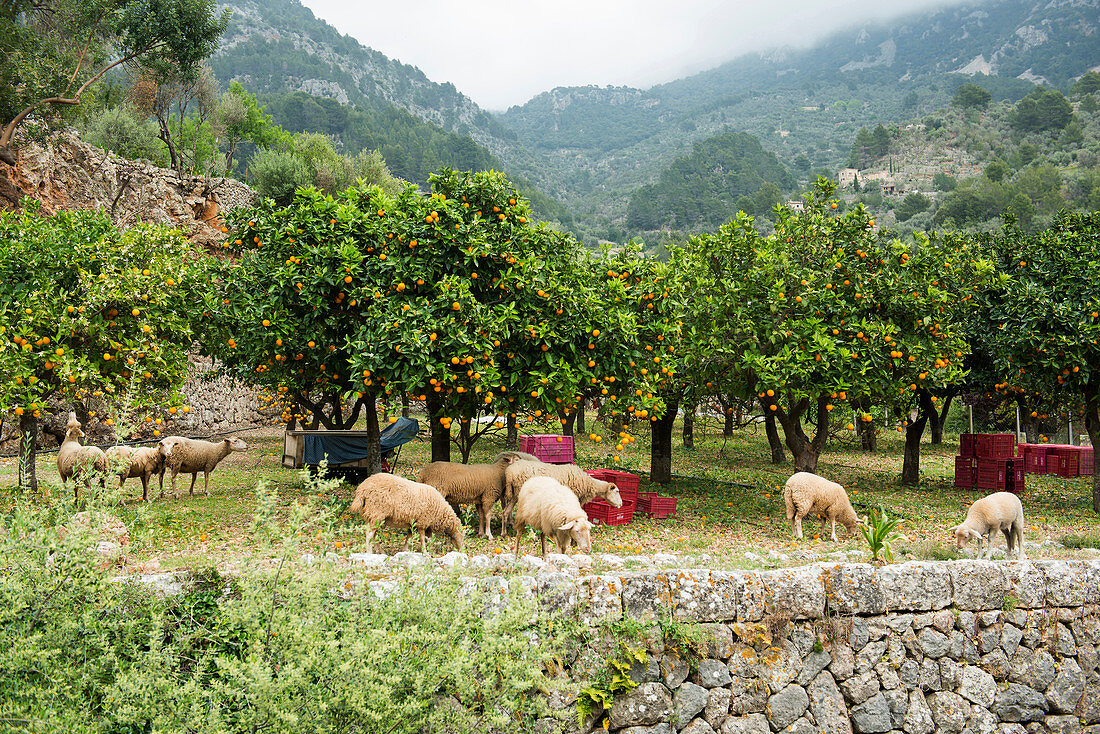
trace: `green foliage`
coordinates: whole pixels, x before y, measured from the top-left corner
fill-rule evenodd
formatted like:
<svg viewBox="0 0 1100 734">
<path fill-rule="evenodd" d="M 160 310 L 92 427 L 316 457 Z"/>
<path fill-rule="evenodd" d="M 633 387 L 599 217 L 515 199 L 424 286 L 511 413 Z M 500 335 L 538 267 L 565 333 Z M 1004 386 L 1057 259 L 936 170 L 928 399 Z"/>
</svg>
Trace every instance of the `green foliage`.
<svg viewBox="0 0 1100 734">
<path fill-rule="evenodd" d="M 893 549 L 893 543 L 901 536 L 896 530 L 901 521 L 899 517 L 889 518 L 884 506 L 871 510 L 868 519 L 868 524 L 859 526 L 860 533 L 869 546 L 872 563 L 893 562 L 894 558 Z"/>
<path fill-rule="evenodd" d="M 533 620 L 533 604 L 512 594 L 504 611 L 485 615 L 481 595 L 460 589 L 458 579 L 397 581 L 381 601 L 359 578 L 317 568 L 300 578 L 281 568 L 277 572 L 247 567 L 229 578 L 211 570 L 198 572 L 184 593 L 163 599 L 138 585 L 112 583 L 113 572 L 97 570 L 93 531 L 59 534 L 45 510 L 17 502 L 0 519 L 0 688 L 6 721 L 26 721 L 25 730 L 85 732 L 120 731 L 326 732 L 345 730 L 400 732 L 446 731 L 469 732 L 516 727 L 527 731 L 545 711 L 545 691 L 553 685 L 542 673 L 543 662 L 560 653 L 563 635 Z M 281 529 L 287 539 L 308 525 L 292 518 Z M 317 509 L 301 505 L 300 518 L 316 518 Z"/>
<path fill-rule="evenodd" d="M 50 121 L 55 112 L 53 105 L 77 105 L 86 88 L 114 65 L 133 63 L 165 72 L 170 66 L 185 74 L 195 72 L 200 62 L 215 50 L 228 21 L 228 13 L 216 14 L 213 0 L 168 0 L 155 6 L 126 0 L 56 0 L 42 4 L 18 0 L 0 5 L 0 37 L 7 39 L 0 91 L 0 122 L 8 127 L 0 135 L 0 148 L 8 143 L 21 109 L 40 107 L 43 120 Z"/>
<path fill-rule="evenodd" d="M 156 125 L 130 105 L 119 105 L 91 117 L 81 136 L 86 142 L 130 159 L 144 158 L 162 166 L 167 164 L 162 143 L 158 138 Z"/>
<path fill-rule="evenodd" d="M 270 198 L 277 204 L 285 206 L 290 203 L 297 189 L 311 184 L 311 173 L 306 162 L 300 157 L 291 152 L 275 150 L 260 150 L 249 163 L 248 177 L 256 191 L 262 196 Z"/>
<path fill-rule="evenodd" d="M 964 108 L 983 108 L 987 107 L 993 97 L 987 90 L 971 82 L 967 82 L 957 87 L 951 102 L 956 106 Z"/>
<path fill-rule="evenodd" d="M 917 214 L 926 211 L 931 207 L 932 203 L 931 199 L 924 195 L 919 193 L 911 193 L 906 196 L 896 210 L 896 214 L 898 221 L 902 222 L 906 221 Z"/>
<path fill-rule="evenodd" d="M 1072 85 L 1071 92 L 1075 95 L 1090 95 L 1100 90 L 1100 73 L 1093 70 L 1088 70 Z"/>
<path fill-rule="evenodd" d="M 632 690 L 638 685 L 630 676 L 630 672 L 635 663 L 645 665 L 649 659 L 643 648 L 634 647 L 620 640 L 616 655 L 608 660 L 605 668 L 598 672 L 594 679 L 580 689 L 577 703 L 578 725 L 582 727 L 590 723 L 597 727 L 606 720 L 616 694 Z"/>
<path fill-rule="evenodd" d="M 695 144 L 691 155 L 679 158 L 662 172 L 658 183 L 642 187 L 632 195 L 627 212 L 627 225 L 634 230 L 652 230 L 667 226 L 688 229 L 718 226 L 736 212 L 735 203 L 743 196 L 756 197 L 754 209 L 761 213 L 770 209 L 779 199 L 779 192 L 793 187 L 794 179 L 773 154 L 765 151 L 756 138 L 748 134 L 727 132 Z"/>
<path fill-rule="evenodd" d="M 1073 107 L 1059 91 L 1039 86 L 1016 105 L 1010 117 L 1011 125 L 1025 131 L 1061 130 L 1069 123 L 1073 115 Z"/>
</svg>

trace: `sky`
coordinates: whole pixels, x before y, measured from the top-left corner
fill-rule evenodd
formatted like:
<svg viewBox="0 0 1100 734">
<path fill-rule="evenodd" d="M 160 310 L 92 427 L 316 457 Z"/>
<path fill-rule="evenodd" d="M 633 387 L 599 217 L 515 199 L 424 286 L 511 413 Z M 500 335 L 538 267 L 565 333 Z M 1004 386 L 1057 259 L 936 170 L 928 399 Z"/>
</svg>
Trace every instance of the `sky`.
<svg viewBox="0 0 1100 734">
<path fill-rule="evenodd" d="M 558 86 L 623 85 L 644 88 L 717 66 L 740 55 L 781 46 L 806 46 L 830 32 L 923 9 L 951 4 L 951 0 L 755 0 L 558 0 L 538 3 L 521 0 L 417 0 L 359 3 L 342 0 L 301 0 L 314 14 L 363 44 L 423 71 L 433 82 L 450 82 L 485 109 L 502 110 Z"/>
</svg>

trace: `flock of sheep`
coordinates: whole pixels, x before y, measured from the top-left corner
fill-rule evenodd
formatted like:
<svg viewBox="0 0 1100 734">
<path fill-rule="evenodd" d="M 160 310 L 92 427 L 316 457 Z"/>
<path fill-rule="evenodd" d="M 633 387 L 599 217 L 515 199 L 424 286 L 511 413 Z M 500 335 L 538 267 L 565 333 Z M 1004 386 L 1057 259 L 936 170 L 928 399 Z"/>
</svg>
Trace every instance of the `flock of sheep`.
<svg viewBox="0 0 1100 734">
<path fill-rule="evenodd" d="M 503 506 L 501 535 L 507 534 L 510 520 L 516 532 L 515 553 L 519 555 L 521 539 L 528 525 L 541 535 L 541 555 L 546 555 L 546 539 L 552 537 L 560 553 L 566 553 L 573 544 L 583 553 L 591 551 L 591 523 L 581 505 L 599 497 L 615 507 L 623 506 L 617 485 L 591 477 L 576 465 L 548 464 L 525 452 L 502 451 L 491 464 L 430 463 L 420 471 L 417 482 L 389 473 L 375 474 L 358 485 L 350 509 L 366 522 L 367 553 L 379 526 L 406 530 L 405 548 L 414 530 L 419 531 L 422 551 L 426 551 L 426 536 L 435 533 L 444 536 L 457 551 L 462 549 L 463 533 L 457 511 L 459 505 L 474 505 L 479 519 L 478 535 L 492 540 L 493 507 L 499 500 Z M 209 497 L 209 474 L 228 453 L 245 450 L 248 445 L 237 437 L 211 442 L 170 435 L 152 448 L 113 447 L 106 451 L 79 443 L 84 434 L 75 415 L 70 412 L 66 435 L 58 452 L 57 465 L 63 485 L 74 479 L 74 497 L 79 485 L 98 475 L 104 484 L 108 475 L 119 476 L 120 488 L 128 477 L 141 477 L 144 501 L 148 501 L 148 485 L 153 474 L 160 477 L 160 497 L 164 495 L 164 472 L 170 470 L 173 496 L 177 499 L 176 480 L 179 473 L 191 473 L 191 496 L 199 471 L 204 473 L 205 494 Z M 857 517 L 843 486 L 806 471 L 789 477 L 783 492 L 787 518 L 797 539 L 802 539 L 802 519 L 809 515 L 822 517 L 822 535 L 828 522 L 834 543 L 838 521 L 851 534 L 868 519 Z M 950 529 L 959 548 L 974 539 L 980 550 L 984 540 L 986 557 L 991 557 L 997 532 L 1004 533 L 1010 557 L 1016 548 L 1019 559 L 1026 558 L 1023 546 L 1023 508 L 1017 495 L 999 491 L 973 503 L 964 522 Z"/>
</svg>

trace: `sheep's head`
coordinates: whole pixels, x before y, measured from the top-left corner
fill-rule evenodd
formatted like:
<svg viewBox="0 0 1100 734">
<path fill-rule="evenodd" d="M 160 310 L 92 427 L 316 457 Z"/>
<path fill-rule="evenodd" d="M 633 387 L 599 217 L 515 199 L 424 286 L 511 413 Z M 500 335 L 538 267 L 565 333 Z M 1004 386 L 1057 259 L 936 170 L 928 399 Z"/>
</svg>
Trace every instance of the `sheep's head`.
<svg viewBox="0 0 1100 734">
<path fill-rule="evenodd" d="M 85 436 L 85 434 L 82 430 L 79 423 L 73 424 L 70 423 L 67 428 L 65 437 L 65 441 L 73 440 L 77 440 Z"/>
<path fill-rule="evenodd" d="M 239 438 L 234 437 L 223 439 L 231 451 L 245 451 L 248 447 L 246 442 Z"/>
<path fill-rule="evenodd" d="M 573 541 L 578 547 L 579 551 L 586 554 L 591 551 L 591 531 L 593 524 L 586 519 L 580 518 L 569 522 L 558 528 L 558 530 L 569 532 Z"/>
<path fill-rule="evenodd" d="M 953 535 L 956 543 L 957 548 L 961 549 L 965 547 L 970 540 L 976 541 L 980 547 L 982 540 L 982 535 L 975 530 L 964 525 L 960 524 L 950 529 L 950 531 Z"/>
<path fill-rule="evenodd" d="M 68 415 L 66 427 L 68 429 L 74 428 L 80 429 L 81 425 L 77 417 L 75 412 L 70 412 Z"/>
<path fill-rule="evenodd" d="M 464 535 L 464 530 L 460 523 L 454 527 L 448 528 L 446 534 L 449 541 L 456 551 L 462 551 Z"/>
<path fill-rule="evenodd" d="M 159 441 L 157 445 L 157 453 L 163 458 L 170 456 L 173 449 L 178 443 L 177 439 L 174 437 L 167 437 Z"/>
<path fill-rule="evenodd" d="M 621 508 L 623 504 L 622 498 L 618 489 L 617 485 L 608 483 L 605 492 L 604 497 L 609 504 L 616 508 Z"/>
</svg>

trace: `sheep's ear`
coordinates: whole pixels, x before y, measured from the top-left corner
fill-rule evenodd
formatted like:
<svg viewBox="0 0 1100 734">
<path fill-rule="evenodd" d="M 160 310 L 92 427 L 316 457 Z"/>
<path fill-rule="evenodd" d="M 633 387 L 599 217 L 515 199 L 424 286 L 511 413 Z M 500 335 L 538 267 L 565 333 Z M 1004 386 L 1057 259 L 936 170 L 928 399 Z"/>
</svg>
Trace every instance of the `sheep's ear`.
<svg viewBox="0 0 1100 734">
<path fill-rule="evenodd" d="M 559 530 L 566 531 L 573 529 L 576 524 L 576 521 L 570 521 L 570 522 L 558 528 Z"/>
</svg>

